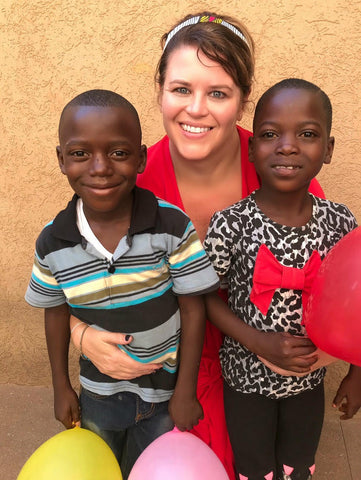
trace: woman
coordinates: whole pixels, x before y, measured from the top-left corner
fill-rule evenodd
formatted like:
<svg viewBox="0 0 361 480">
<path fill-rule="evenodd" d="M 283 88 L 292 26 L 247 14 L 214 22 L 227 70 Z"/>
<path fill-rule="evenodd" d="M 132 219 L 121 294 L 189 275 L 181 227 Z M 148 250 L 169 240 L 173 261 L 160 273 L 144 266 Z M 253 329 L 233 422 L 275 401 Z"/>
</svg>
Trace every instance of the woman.
<svg viewBox="0 0 361 480">
<path fill-rule="evenodd" d="M 167 136 L 149 148 L 146 172 L 138 177 L 138 185 L 151 190 L 158 196 L 182 208 L 191 217 L 200 238 L 204 239 L 211 216 L 216 211 L 229 206 L 259 187 L 259 182 L 253 166 L 248 160 L 248 139 L 251 133 L 237 126 L 249 97 L 254 73 L 254 47 L 252 38 L 246 28 L 235 19 L 208 12 L 203 12 L 197 15 L 185 17 L 167 34 L 162 37 L 163 52 L 158 65 L 156 78 L 159 88 L 159 103 Z M 209 445 L 222 461 L 231 479 L 234 479 L 233 457 L 225 425 L 223 406 L 223 390 L 218 352 L 222 342 L 222 334 L 208 322 L 199 374 L 198 393 L 204 412 L 204 418 L 193 431 Z M 132 378 L 152 371 L 155 365 L 142 365 L 129 358 L 116 347 L 116 343 L 127 343 L 122 335 L 95 331 L 88 332 L 83 341 L 83 352 L 101 371 L 117 378 Z M 289 338 L 282 334 L 265 333 L 255 341 L 254 352 L 281 367 L 301 372 L 306 371 L 315 360 L 312 356 L 305 359 L 300 356 L 314 352 L 314 346 L 306 339 Z M 324 196 L 320 186 L 314 181 L 310 189 L 315 195 Z M 80 342 L 74 338 L 75 346 Z"/>
</svg>

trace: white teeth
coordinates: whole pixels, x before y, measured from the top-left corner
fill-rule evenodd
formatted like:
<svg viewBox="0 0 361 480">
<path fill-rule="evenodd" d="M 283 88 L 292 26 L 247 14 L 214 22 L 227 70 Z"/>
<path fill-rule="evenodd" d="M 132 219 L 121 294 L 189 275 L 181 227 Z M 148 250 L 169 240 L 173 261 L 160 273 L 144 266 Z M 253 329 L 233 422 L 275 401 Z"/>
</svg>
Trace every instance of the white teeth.
<svg viewBox="0 0 361 480">
<path fill-rule="evenodd" d="M 210 127 L 196 127 L 184 124 L 181 124 L 182 129 L 188 132 L 193 133 L 204 133 L 210 130 Z"/>
<path fill-rule="evenodd" d="M 287 169 L 291 170 L 299 168 L 296 166 L 289 166 L 277 165 L 273 168 L 278 169 Z"/>
</svg>

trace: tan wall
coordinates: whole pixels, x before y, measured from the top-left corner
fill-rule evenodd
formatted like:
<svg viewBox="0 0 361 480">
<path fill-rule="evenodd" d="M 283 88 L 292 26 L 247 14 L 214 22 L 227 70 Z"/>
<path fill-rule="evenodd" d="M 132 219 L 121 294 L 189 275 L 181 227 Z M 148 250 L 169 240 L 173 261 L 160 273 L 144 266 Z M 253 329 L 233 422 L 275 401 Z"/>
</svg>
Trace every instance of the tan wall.
<svg viewBox="0 0 361 480">
<path fill-rule="evenodd" d="M 319 177 L 329 199 L 348 204 L 361 223 L 361 164 L 359 157 L 361 146 L 361 3 L 356 0 L 331 0 L 327 2 L 280 0 L 166 1 L 154 0 L 2 0 L 0 8 L 0 49 L 1 141 L 0 212 L 1 216 L 0 337 L 0 383 L 49 384 L 50 380 L 43 331 L 42 312 L 26 305 L 23 298 L 31 270 L 34 242 L 40 230 L 65 203 L 71 193 L 65 179 L 58 170 L 55 153 L 57 122 L 62 106 L 77 93 L 92 88 L 115 89 L 130 99 L 139 110 L 144 128 L 144 140 L 149 145 L 162 135 L 162 125 L 156 102 L 153 81 L 153 73 L 160 52 L 159 38 L 180 16 L 204 8 L 214 9 L 242 18 L 253 34 L 257 47 L 256 83 L 253 94 L 254 101 L 266 87 L 287 76 L 299 76 L 318 83 L 330 96 L 334 106 L 334 134 L 336 138 L 336 148 L 332 164 L 324 168 Z M 243 125 L 250 127 L 251 112 L 245 115 Z"/>
</svg>

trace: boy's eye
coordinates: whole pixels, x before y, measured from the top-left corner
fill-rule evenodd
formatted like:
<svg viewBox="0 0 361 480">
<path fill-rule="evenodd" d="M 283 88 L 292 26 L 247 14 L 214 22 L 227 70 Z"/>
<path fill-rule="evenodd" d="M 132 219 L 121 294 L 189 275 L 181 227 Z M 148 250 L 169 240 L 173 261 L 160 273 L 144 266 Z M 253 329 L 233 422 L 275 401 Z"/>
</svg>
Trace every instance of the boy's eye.
<svg viewBox="0 0 361 480">
<path fill-rule="evenodd" d="M 121 150 L 117 150 L 112 152 L 111 156 L 118 158 L 122 158 L 126 156 L 128 154 L 125 151 Z"/>
<path fill-rule="evenodd" d="M 79 157 L 83 157 L 87 155 L 86 154 L 85 152 L 80 150 L 77 150 L 70 153 L 71 156 Z"/>
<path fill-rule="evenodd" d="M 224 92 L 220 91 L 213 91 L 212 93 L 211 91 L 211 96 L 215 98 L 225 98 L 225 96 L 226 96 Z"/>
</svg>

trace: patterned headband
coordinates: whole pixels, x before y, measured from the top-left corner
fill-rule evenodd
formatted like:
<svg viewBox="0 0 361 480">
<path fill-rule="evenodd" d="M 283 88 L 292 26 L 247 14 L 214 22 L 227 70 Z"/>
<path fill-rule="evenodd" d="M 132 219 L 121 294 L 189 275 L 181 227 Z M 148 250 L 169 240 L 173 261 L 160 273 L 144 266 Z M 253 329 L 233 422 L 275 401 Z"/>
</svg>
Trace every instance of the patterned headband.
<svg viewBox="0 0 361 480">
<path fill-rule="evenodd" d="M 249 45 L 244 35 L 235 27 L 231 24 L 224 20 L 220 18 L 212 16 L 194 16 L 178 25 L 168 34 L 164 47 L 163 52 L 171 39 L 183 28 L 187 26 L 192 25 L 199 23 L 216 23 L 221 25 L 231 30 L 235 34 L 243 40 L 245 44 L 249 47 Z"/>
</svg>

